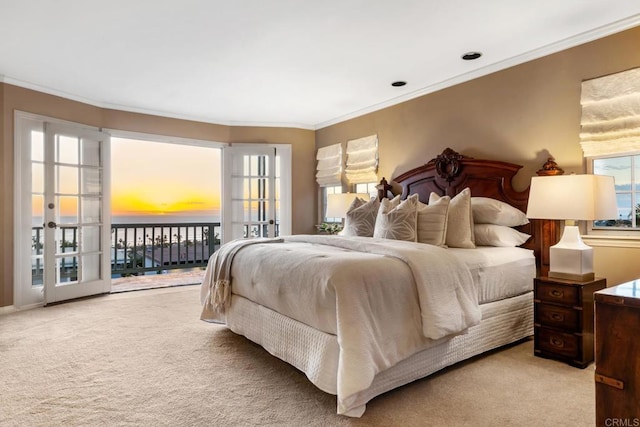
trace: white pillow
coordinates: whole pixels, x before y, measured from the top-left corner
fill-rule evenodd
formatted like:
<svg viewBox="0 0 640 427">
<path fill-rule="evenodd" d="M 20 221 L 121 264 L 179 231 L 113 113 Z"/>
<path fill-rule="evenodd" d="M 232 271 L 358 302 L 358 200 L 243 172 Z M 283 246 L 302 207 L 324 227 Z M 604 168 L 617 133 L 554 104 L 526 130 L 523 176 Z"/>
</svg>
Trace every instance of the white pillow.
<svg viewBox="0 0 640 427">
<path fill-rule="evenodd" d="M 448 214 L 446 236 L 446 245 L 450 247 L 463 248 L 475 248 L 475 239 L 473 229 L 474 225 L 471 207 L 471 195 L 469 187 L 465 189 L 451 199 Z M 430 193 L 429 203 L 430 205 L 442 198 L 434 192 Z"/>
<path fill-rule="evenodd" d="M 501 225 L 511 227 L 528 224 L 529 222 L 524 212 L 504 202 L 495 199 L 483 197 L 472 197 L 471 202 L 474 221 L 477 224 L 483 223 Z"/>
<path fill-rule="evenodd" d="M 415 242 L 417 235 L 417 218 L 418 194 L 409 197 L 395 206 L 395 197 L 393 200 L 383 199 L 380 204 L 373 237 L 400 240 L 411 241 Z"/>
<path fill-rule="evenodd" d="M 419 202 L 418 205 L 417 228 L 417 242 L 424 243 L 440 246 L 446 246 L 446 237 L 448 213 L 450 202 L 450 196 L 444 196 L 435 201 L 431 204 L 427 205 Z"/>
<path fill-rule="evenodd" d="M 345 226 L 341 234 L 347 236 L 353 236 L 372 237 L 374 232 L 376 217 L 380 203 L 377 197 L 373 197 L 366 203 L 363 199 L 355 198 L 348 210 L 346 214 L 345 222 Z"/>
<path fill-rule="evenodd" d="M 510 247 L 514 247 L 519 246 L 526 242 L 531 236 L 509 227 L 492 224 L 475 224 L 474 229 L 476 245 L 483 246 Z"/>
</svg>

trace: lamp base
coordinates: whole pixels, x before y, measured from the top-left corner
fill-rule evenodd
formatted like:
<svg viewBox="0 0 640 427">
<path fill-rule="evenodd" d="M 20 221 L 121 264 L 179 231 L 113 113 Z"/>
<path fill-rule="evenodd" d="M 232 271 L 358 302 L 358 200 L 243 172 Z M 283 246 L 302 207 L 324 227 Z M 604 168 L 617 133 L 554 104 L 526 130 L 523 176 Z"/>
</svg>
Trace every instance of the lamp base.
<svg viewBox="0 0 640 427">
<path fill-rule="evenodd" d="M 550 259 L 550 269 L 548 276 L 554 278 L 579 281 L 587 281 L 594 280 L 595 276 L 593 268 L 593 249 L 582 241 L 577 226 L 565 226 L 562 237 L 556 245 L 550 247 L 549 251 Z"/>
<path fill-rule="evenodd" d="M 553 278 L 583 282 L 592 281 L 595 279 L 595 273 L 591 272 L 591 273 L 578 274 L 568 273 L 549 271 L 548 276 L 549 278 Z"/>
</svg>

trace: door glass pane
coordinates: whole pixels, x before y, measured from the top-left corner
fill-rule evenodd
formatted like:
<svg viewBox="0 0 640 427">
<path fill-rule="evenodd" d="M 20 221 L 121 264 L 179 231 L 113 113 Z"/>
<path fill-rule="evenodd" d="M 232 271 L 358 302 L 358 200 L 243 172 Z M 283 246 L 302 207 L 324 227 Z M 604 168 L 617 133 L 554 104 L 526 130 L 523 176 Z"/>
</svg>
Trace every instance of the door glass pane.
<svg viewBox="0 0 640 427">
<path fill-rule="evenodd" d="M 33 226 L 32 229 L 32 234 L 31 239 L 32 243 L 31 246 L 32 250 L 31 251 L 32 255 L 42 255 L 44 248 L 44 228 L 41 226 Z"/>
<path fill-rule="evenodd" d="M 82 189 L 81 187 L 82 194 L 89 195 L 89 194 L 96 195 L 100 194 L 101 182 L 101 173 L 99 169 L 89 168 L 81 168 L 81 183 Z"/>
<path fill-rule="evenodd" d="M 57 245 L 57 254 L 69 253 L 78 251 L 78 227 L 59 227 L 56 229 Z"/>
<path fill-rule="evenodd" d="M 70 256 L 66 257 L 56 258 L 56 284 L 66 283 L 73 282 L 77 282 L 78 278 L 78 256 Z"/>
<path fill-rule="evenodd" d="M 44 162 L 44 136 L 43 132 L 35 131 L 31 131 L 31 160 L 35 161 Z"/>
<path fill-rule="evenodd" d="M 83 282 L 95 280 L 99 280 L 101 277 L 101 254 L 91 254 L 82 256 L 82 280 Z"/>
<path fill-rule="evenodd" d="M 235 172 L 240 175 L 249 175 L 250 173 L 250 156 L 243 156 L 241 165 L 239 162 L 239 167 Z"/>
<path fill-rule="evenodd" d="M 57 219 L 58 223 L 63 224 L 74 224 L 78 223 L 78 197 L 70 196 L 60 196 L 56 197 L 57 202 L 56 205 L 58 208 L 57 215 Z"/>
<path fill-rule="evenodd" d="M 40 195 L 32 195 L 32 226 L 37 227 L 42 227 L 44 222 L 44 196 Z"/>
<path fill-rule="evenodd" d="M 252 176 L 257 175 L 258 157 L 259 156 L 249 156 L 250 158 L 249 168 L 247 172 L 248 174 Z"/>
<path fill-rule="evenodd" d="M 79 179 L 78 174 L 79 168 L 75 167 L 61 166 L 56 166 L 56 175 L 57 179 L 56 186 L 56 192 L 64 194 L 78 194 L 79 185 L 78 184 Z"/>
<path fill-rule="evenodd" d="M 269 166 L 268 157 L 264 156 L 259 156 L 259 172 L 258 172 L 260 176 L 265 176 L 269 175 Z"/>
<path fill-rule="evenodd" d="M 57 135 L 56 154 L 56 162 L 60 163 L 73 164 L 78 165 L 78 139 L 74 137 L 70 137 L 62 135 Z"/>
<path fill-rule="evenodd" d="M 93 166 L 97 167 L 101 165 L 101 159 L 100 142 L 98 141 L 83 139 L 81 142 L 81 157 L 81 164 L 87 166 Z"/>
<path fill-rule="evenodd" d="M 44 165 L 39 163 L 32 163 L 32 171 L 31 176 L 32 188 L 32 192 L 37 193 L 44 193 Z"/>
<path fill-rule="evenodd" d="M 259 196 L 258 185 L 259 187 L 259 180 L 255 178 L 249 180 L 251 184 L 249 195 L 249 198 L 254 199 L 258 198 Z"/>
<path fill-rule="evenodd" d="M 100 245 L 101 241 L 100 236 L 100 231 L 101 227 L 97 226 L 85 226 L 81 228 L 82 232 L 82 240 L 81 249 L 83 253 L 92 252 L 100 252 Z"/>
<path fill-rule="evenodd" d="M 96 223 L 101 221 L 101 203 L 100 199 L 83 197 L 82 200 L 82 223 Z"/>
<path fill-rule="evenodd" d="M 254 222 L 259 220 L 258 215 L 258 202 L 250 202 L 250 204 L 249 217 L 251 222 Z"/>
<path fill-rule="evenodd" d="M 39 286 L 43 285 L 44 271 L 44 260 L 42 256 L 32 256 L 31 258 L 32 270 L 31 286 Z"/>
<path fill-rule="evenodd" d="M 638 193 L 635 193 L 635 206 L 634 206 L 630 216 L 634 217 L 635 221 L 634 227 L 640 227 L 640 192 L 636 192 Z"/>
</svg>

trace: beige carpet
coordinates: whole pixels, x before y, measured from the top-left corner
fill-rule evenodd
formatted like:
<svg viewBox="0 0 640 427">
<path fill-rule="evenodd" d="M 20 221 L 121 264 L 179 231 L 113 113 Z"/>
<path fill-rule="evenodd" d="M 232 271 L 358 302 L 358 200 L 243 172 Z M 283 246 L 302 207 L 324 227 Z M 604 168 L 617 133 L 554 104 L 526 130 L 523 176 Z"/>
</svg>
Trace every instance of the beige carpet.
<svg viewBox="0 0 640 427">
<path fill-rule="evenodd" d="M 116 294 L 21 312 L 0 315 L 0 426 L 13 426 L 341 426 L 589 426 L 594 424 L 593 365 L 582 371 L 562 363 L 533 357 L 531 340 L 467 362 L 374 399 L 361 419 L 350 419 L 335 414 L 335 397 L 319 391 L 299 371 L 269 355 L 259 347 L 219 326 L 199 321 L 198 287 L 193 286 Z"/>
</svg>

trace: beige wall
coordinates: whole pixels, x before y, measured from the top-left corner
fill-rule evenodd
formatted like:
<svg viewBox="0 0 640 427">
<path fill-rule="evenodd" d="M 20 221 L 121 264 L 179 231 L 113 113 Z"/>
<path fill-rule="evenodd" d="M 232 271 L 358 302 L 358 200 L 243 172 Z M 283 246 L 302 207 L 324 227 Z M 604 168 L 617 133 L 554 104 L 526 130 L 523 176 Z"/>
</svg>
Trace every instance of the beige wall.
<svg viewBox="0 0 640 427">
<path fill-rule="evenodd" d="M 523 189 L 548 156 L 553 155 L 566 172 L 583 171 L 582 155 L 578 141 L 580 110 L 580 84 L 582 80 L 640 66 L 640 27 L 452 87 L 376 112 L 312 132 L 296 129 L 252 127 L 232 127 L 109 110 L 0 83 L 0 198 L 0 231 L 3 237 L 0 247 L 0 306 L 13 304 L 13 110 L 20 110 L 101 127 L 223 142 L 264 142 L 293 144 L 293 232 L 312 233 L 317 214 L 316 187 L 314 182 L 315 148 L 376 133 L 379 137 L 380 175 L 390 178 L 426 162 L 448 146 L 468 156 L 513 162 L 524 165 L 515 182 L 516 188 Z M 613 246 L 596 246 L 596 274 L 609 278 L 609 285 L 640 277 L 639 248 Z"/>
<path fill-rule="evenodd" d="M 13 176 L 14 172 L 13 127 L 13 111 L 18 110 L 85 124 L 98 127 L 227 143 L 252 142 L 263 143 L 280 143 L 292 145 L 293 205 L 292 229 L 294 233 L 311 233 L 314 229 L 316 206 L 316 187 L 314 179 L 315 157 L 315 136 L 313 131 L 290 128 L 250 127 L 233 127 L 133 113 L 101 108 L 74 101 L 14 86 L 0 83 L 0 183 L 0 233 L 3 237 L 0 246 L 0 307 L 13 304 Z"/>
<path fill-rule="evenodd" d="M 582 152 L 579 144 L 581 80 L 592 78 L 640 66 L 640 27 L 517 66 L 372 113 L 316 131 L 316 142 L 319 147 L 377 133 L 379 138 L 380 175 L 388 179 L 428 161 L 447 147 L 469 156 L 513 162 L 524 166 L 516 178 L 515 185 L 518 189 L 527 188 L 530 178 L 551 154 L 567 172 L 583 172 Z M 640 257 L 640 249 L 625 247 L 595 247 L 596 274 L 611 278 L 609 285 L 640 277 L 640 263 L 623 261 Z"/>
</svg>

